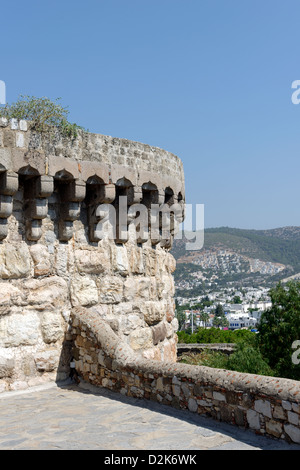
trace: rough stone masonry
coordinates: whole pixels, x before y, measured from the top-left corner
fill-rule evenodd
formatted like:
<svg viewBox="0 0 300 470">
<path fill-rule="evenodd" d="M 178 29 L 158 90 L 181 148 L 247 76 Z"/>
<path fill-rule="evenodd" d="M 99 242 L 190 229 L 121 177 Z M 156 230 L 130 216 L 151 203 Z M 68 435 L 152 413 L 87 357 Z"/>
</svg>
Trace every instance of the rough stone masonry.
<svg viewBox="0 0 300 470">
<path fill-rule="evenodd" d="M 179 158 L 163 150 L 127 140 L 80 132 L 75 140 L 64 138 L 58 133 L 51 137 L 33 132 L 25 121 L 0 119 L 0 392 L 21 389 L 48 381 L 62 380 L 70 376 L 70 364 L 74 365 L 78 379 L 128 395 L 155 401 L 251 429 L 257 433 L 300 443 L 300 383 L 296 381 L 266 377 L 176 363 L 177 323 L 174 317 L 174 284 L 172 274 L 175 268 L 175 260 L 169 252 L 174 234 L 147 237 L 142 232 L 137 240 L 130 231 L 135 217 L 130 217 L 127 228 L 116 240 L 105 236 L 98 226 L 102 221 L 99 205 L 107 204 L 119 214 L 119 196 L 126 196 L 128 208 L 139 203 L 148 208 L 153 204 L 184 205 L 185 196 L 183 168 Z"/>
</svg>

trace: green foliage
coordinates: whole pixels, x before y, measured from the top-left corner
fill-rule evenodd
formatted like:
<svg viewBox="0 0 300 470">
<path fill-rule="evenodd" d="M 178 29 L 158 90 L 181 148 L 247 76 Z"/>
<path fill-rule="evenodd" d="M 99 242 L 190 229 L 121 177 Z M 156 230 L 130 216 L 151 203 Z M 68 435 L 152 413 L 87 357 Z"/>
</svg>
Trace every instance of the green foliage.
<svg viewBox="0 0 300 470">
<path fill-rule="evenodd" d="M 179 343 L 236 343 L 235 352 L 229 356 L 223 364 L 225 369 L 255 374 L 281 377 L 300 380 L 300 364 L 294 363 L 292 359 L 295 354 L 294 343 L 300 340 L 300 281 L 291 281 L 284 286 L 280 283 L 269 292 L 272 302 L 272 307 L 263 313 L 257 326 L 258 335 L 248 330 L 223 330 L 216 328 L 200 328 L 193 335 L 189 335 L 185 332 L 178 332 Z M 221 364 L 221 358 L 206 357 L 207 361 L 200 362 L 214 368 L 216 363 Z"/>
<path fill-rule="evenodd" d="M 208 350 L 206 350 L 200 353 L 190 353 L 185 354 L 180 358 L 180 362 L 193 365 L 198 365 L 216 368 L 223 369 L 227 369 L 228 359 L 227 355 L 219 352 Z"/>
<path fill-rule="evenodd" d="M 237 343 L 246 339 L 250 342 L 255 340 L 255 333 L 248 330 L 222 330 L 218 328 L 212 328 L 199 328 L 195 334 L 191 335 L 187 334 L 187 332 L 183 331 L 179 331 L 177 334 L 179 343 L 184 343 L 188 344 L 193 343 L 202 343 L 206 344 L 217 343 Z"/>
<path fill-rule="evenodd" d="M 245 373 L 249 373 L 254 374 L 271 376 L 275 374 L 264 359 L 261 353 L 258 348 L 254 345 L 247 341 L 240 341 L 237 345 L 235 352 L 229 356 L 227 365 L 227 369 Z"/>
<path fill-rule="evenodd" d="M 228 327 L 229 325 L 229 323 L 225 315 L 224 310 L 221 304 L 216 305 L 215 314 L 213 321 L 213 326 L 216 327 Z"/>
<path fill-rule="evenodd" d="M 300 281 L 291 281 L 284 286 L 280 283 L 270 291 L 270 295 L 272 302 L 272 307 L 263 313 L 257 326 L 258 330 L 258 342 L 260 350 L 268 362 L 270 366 L 278 376 L 300 380 L 300 368 L 299 364 L 293 364 L 292 357 L 294 351 L 292 345 L 294 341 L 300 340 Z"/>
<path fill-rule="evenodd" d="M 210 350 L 206 350 L 200 353 L 184 354 L 180 359 L 181 362 L 193 365 L 198 365 L 247 373 L 270 376 L 274 376 L 273 372 L 261 355 L 258 349 L 250 342 L 244 339 L 244 340 L 237 343 L 235 352 L 228 356 L 227 354 Z"/>
<path fill-rule="evenodd" d="M 50 134 L 54 133 L 55 129 L 59 130 L 64 137 L 77 138 L 79 128 L 84 131 L 83 128 L 74 123 L 70 123 L 67 118 L 69 113 L 67 109 L 58 103 L 60 98 L 53 101 L 45 97 L 41 98 L 30 96 L 21 95 L 16 103 L 8 104 L 0 108 L 0 116 L 9 119 L 25 120 L 29 122 L 32 129 L 38 132 L 46 132 Z"/>
</svg>

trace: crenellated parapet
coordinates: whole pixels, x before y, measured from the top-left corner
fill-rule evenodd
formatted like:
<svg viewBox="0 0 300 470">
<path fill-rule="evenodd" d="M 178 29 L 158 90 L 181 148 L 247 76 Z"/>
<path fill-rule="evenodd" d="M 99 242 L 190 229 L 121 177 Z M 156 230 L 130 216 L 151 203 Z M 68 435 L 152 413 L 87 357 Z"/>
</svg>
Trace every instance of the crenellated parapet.
<svg viewBox="0 0 300 470">
<path fill-rule="evenodd" d="M 0 235 L 2 241 L 8 234 L 7 218 L 12 214 L 12 202 L 14 194 L 21 188 L 23 192 L 24 202 L 24 214 L 26 218 L 26 238 L 31 241 L 38 241 L 42 235 L 41 225 L 48 212 L 48 204 L 55 204 L 59 221 L 57 229 L 57 238 L 61 241 L 71 240 L 74 232 L 73 223 L 80 218 L 82 209 L 88 210 L 87 229 L 90 242 L 100 242 L 99 232 L 97 226 L 101 220 L 101 216 L 97 210 L 100 204 L 112 204 L 118 210 L 120 196 L 127 196 L 127 207 L 137 204 L 142 204 L 149 210 L 151 205 L 179 205 L 183 211 L 185 195 L 182 163 L 175 155 L 160 149 L 136 142 L 99 135 L 82 133 L 75 140 L 67 139 L 58 134 L 38 134 L 30 130 L 27 122 L 13 120 L 9 122 L 2 117 L 0 124 L 0 213 L 1 220 Z M 161 242 L 169 247 L 172 241 L 165 238 L 163 233 L 152 235 L 150 230 L 149 236 L 153 244 Z M 116 239 L 123 243 L 127 240 L 118 233 Z M 142 237 L 139 241 L 143 242 L 147 239 Z"/>
</svg>

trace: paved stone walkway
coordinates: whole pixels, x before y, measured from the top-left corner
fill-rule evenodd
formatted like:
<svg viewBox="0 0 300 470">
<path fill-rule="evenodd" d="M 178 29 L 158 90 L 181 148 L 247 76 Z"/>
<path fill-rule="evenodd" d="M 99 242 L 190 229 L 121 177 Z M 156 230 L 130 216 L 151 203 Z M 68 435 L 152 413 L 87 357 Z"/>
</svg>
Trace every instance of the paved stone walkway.
<svg viewBox="0 0 300 470">
<path fill-rule="evenodd" d="M 178 411 L 169 407 L 152 402 L 125 397 L 106 390 L 95 388 L 85 384 L 79 386 L 72 384 L 59 386 L 52 384 L 21 392 L 11 392 L 0 395 L 0 450 L 104 450 L 168 450 L 173 452 L 177 450 L 268 450 L 300 450 L 299 446 L 259 436 L 250 431 L 241 430 L 229 425 L 183 411 Z"/>
</svg>

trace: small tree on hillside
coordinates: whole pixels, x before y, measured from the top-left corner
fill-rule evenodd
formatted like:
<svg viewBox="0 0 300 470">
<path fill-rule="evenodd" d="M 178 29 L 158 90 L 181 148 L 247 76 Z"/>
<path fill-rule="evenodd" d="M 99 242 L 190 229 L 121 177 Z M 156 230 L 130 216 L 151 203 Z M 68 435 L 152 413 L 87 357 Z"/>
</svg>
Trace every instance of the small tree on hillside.
<svg viewBox="0 0 300 470">
<path fill-rule="evenodd" d="M 224 310 L 221 304 L 216 305 L 215 314 L 213 321 L 213 326 L 218 328 L 223 327 L 228 327 L 229 325 L 229 323 L 225 315 Z"/>
<path fill-rule="evenodd" d="M 260 350 L 270 366 L 278 376 L 300 380 L 300 364 L 293 362 L 293 355 L 295 352 L 293 345 L 300 340 L 300 282 L 291 281 L 284 286 L 280 283 L 274 288 L 270 290 L 270 295 L 272 303 L 272 307 L 262 313 L 260 321 L 258 324 L 258 333 L 257 338 Z"/>
</svg>

